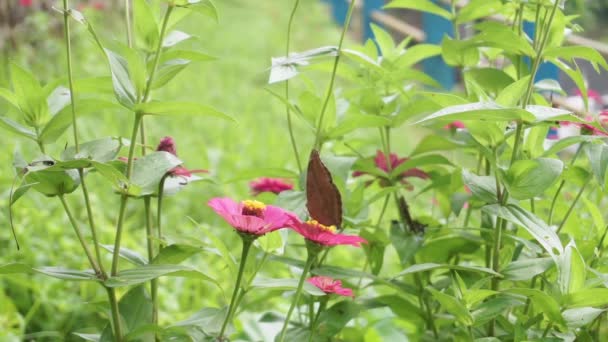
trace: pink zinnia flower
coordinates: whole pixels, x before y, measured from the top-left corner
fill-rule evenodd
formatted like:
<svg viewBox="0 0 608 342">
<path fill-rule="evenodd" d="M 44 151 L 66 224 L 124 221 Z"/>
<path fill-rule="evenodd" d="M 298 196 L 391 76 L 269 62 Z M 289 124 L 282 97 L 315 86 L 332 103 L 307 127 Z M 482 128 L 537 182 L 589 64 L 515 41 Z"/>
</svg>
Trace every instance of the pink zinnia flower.
<svg viewBox="0 0 608 342">
<path fill-rule="evenodd" d="M 175 156 L 177 156 L 176 145 L 175 147 L 175 142 L 172 137 L 167 136 L 167 137 L 162 138 L 159 144 L 156 149 L 156 151 L 164 151 L 170 153 Z M 193 173 L 206 173 L 209 171 L 200 169 L 196 170 L 190 170 L 180 165 L 169 171 L 170 175 L 176 177 L 191 177 Z"/>
<path fill-rule="evenodd" d="M 270 205 L 266 205 L 261 202 L 253 200 L 246 200 L 238 203 L 229 198 L 213 198 L 207 204 L 228 223 L 239 232 L 260 236 L 281 228 L 287 227 L 289 222 L 295 217 L 295 215 L 278 207 Z"/>
<path fill-rule="evenodd" d="M 444 126 L 445 129 L 450 130 L 464 129 L 465 127 L 464 123 L 460 121 L 454 121 Z"/>
<path fill-rule="evenodd" d="M 27 7 L 29 7 L 33 5 L 33 0 L 19 0 L 19 2 L 20 6 Z"/>
<path fill-rule="evenodd" d="M 351 245 L 359 248 L 361 243 L 367 243 L 366 240 L 358 236 L 341 234 L 337 233 L 337 230 L 335 226 L 326 226 L 315 220 L 310 220 L 302 223 L 298 218 L 294 216 L 289 225 L 289 227 L 296 231 L 306 239 L 317 244 L 325 246 L 346 245 Z"/>
<path fill-rule="evenodd" d="M 412 168 L 402 172 L 399 176 L 399 181 L 404 184 L 410 184 L 404 179 L 410 177 L 416 177 L 422 179 L 426 179 L 430 178 L 427 173 L 417 168 Z M 389 171 L 388 167 L 387 160 L 384 153 L 378 150 L 374 161 L 377 168 L 382 170 L 388 173 Z M 396 168 L 400 165 L 409 160 L 409 158 L 399 158 L 395 153 L 391 153 L 388 159 L 390 160 L 391 170 Z M 353 177 L 357 177 L 366 174 L 366 172 L 356 171 L 353 173 Z M 385 181 L 380 184 L 386 183 L 387 179 L 382 179 Z"/>
<path fill-rule="evenodd" d="M 266 192 L 271 192 L 275 194 L 278 194 L 284 191 L 291 190 L 293 189 L 293 185 L 279 178 L 270 178 L 264 177 L 250 183 L 250 187 L 253 195 L 255 196 L 261 193 Z"/>
<path fill-rule="evenodd" d="M 355 298 L 352 289 L 342 287 L 342 282 L 339 280 L 335 280 L 329 277 L 323 276 L 315 276 L 307 279 L 308 282 L 317 287 L 327 294 L 336 294 L 342 296 Z"/>
</svg>

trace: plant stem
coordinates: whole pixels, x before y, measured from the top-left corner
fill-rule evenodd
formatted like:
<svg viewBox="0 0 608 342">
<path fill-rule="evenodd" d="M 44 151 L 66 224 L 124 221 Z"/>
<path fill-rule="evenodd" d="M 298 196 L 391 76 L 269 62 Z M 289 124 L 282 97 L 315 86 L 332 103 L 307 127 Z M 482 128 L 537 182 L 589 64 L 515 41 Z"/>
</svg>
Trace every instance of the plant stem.
<svg viewBox="0 0 608 342">
<path fill-rule="evenodd" d="M 146 234 L 148 258 L 148 263 L 151 263 L 155 256 L 154 245 L 154 233 L 152 225 L 152 221 L 150 205 L 151 201 L 151 196 L 144 196 L 144 211 L 145 215 L 144 217 L 146 229 Z M 158 325 L 158 300 L 157 296 L 158 284 L 158 279 L 152 279 L 150 282 L 151 288 L 152 314 L 152 323 Z M 155 339 L 159 342 L 159 338 L 157 334 L 155 334 Z"/>
<path fill-rule="evenodd" d="M 585 183 L 580 189 L 576 197 L 570 206 L 565 216 L 556 231 L 557 235 L 561 231 L 573 210 L 576 204 L 580 198 L 584 191 L 586 187 L 590 182 L 592 179 L 592 177 L 589 177 L 587 181 Z"/>
<path fill-rule="evenodd" d="M 80 148 L 79 143 L 78 130 L 75 103 L 75 94 L 73 82 L 72 52 L 70 36 L 70 29 L 68 0 L 63 0 L 64 20 L 64 37 L 66 44 L 66 54 L 68 81 L 70 96 L 70 103 L 72 118 L 74 145 L 76 153 L 78 153 Z M 102 261 L 100 249 L 97 236 L 96 226 L 94 220 L 90 199 L 83 169 L 79 168 L 78 170 L 89 223 L 97 261 L 102 277 L 105 278 L 106 274 Z"/>
<path fill-rule="evenodd" d="M 78 132 L 75 107 L 74 96 L 73 76 L 72 65 L 71 50 L 70 29 L 68 0 L 63 0 L 63 5 L 64 9 L 63 13 L 64 21 L 64 37 L 66 45 L 67 75 L 68 77 L 68 82 L 70 93 L 70 105 L 71 109 L 74 143 L 76 153 L 80 152 L 79 151 L 79 145 Z"/>
<path fill-rule="evenodd" d="M 132 30 L 131 17 L 131 7 L 130 0 L 125 0 L 125 20 L 126 24 L 127 42 L 129 49 L 133 46 Z"/>
<path fill-rule="evenodd" d="M 317 323 L 320 316 L 325 309 L 330 296 L 327 295 L 323 296 L 321 300 L 317 311 L 313 319 L 311 320 L 310 325 L 310 332 L 308 342 L 312 342 L 313 340 L 314 335 Z"/>
<path fill-rule="evenodd" d="M 429 303 L 424 296 L 424 288 L 419 274 L 414 272 L 414 279 L 419 291 L 418 299 L 421 310 L 426 309 L 426 315 L 427 313 L 426 322 L 427 327 L 433 331 L 434 338 L 438 340 L 438 332 L 436 327 L 434 323 L 432 311 Z"/>
<path fill-rule="evenodd" d="M 337 49 L 337 54 L 334 63 L 330 80 L 320 114 L 315 139 L 314 148 L 318 150 L 321 146 L 321 133 L 323 125 L 323 121 L 325 114 L 327 108 L 333 92 L 333 88 L 337 72 L 337 68 L 339 63 L 343 42 L 347 31 L 349 27 L 356 1 L 351 1 L 348 10 L 343 28 Z"/>
<path fill-rule="evenodd" d="M 285 98 L 287 102 L 286 105 L 286 111 L 287 123 L 290 139 L 296 160 L 297 166 L 300 174 L 302 172 L 302 167 L 297 146 L 295 139 L 293 130 L 292 121 L 291 109 L 289 103 L 289 80 L 285 80 Z M 295 0 L 295 2 L 288 21 L 285 55 L 287 59 L 289 56 L 290 50 L 291 32 L 293 20 L 296 12 L 299 5 L 300 0 Z"/>
<path fill-rule="evenodd" d="M 164 186 L 167 175 L 165 175 L 161 180 L 158 191 L 157 206 L 157 237 L 159 240 L 159 245 L 158 247 L 159 251 L 163 248 L 162 235 L 162 216 L 161 218 L 162 212 L 162 206 L 164 195 Z"/>
<path fill-rule="evenodd" d="M 91 252 L 84 239 L 76 221 L 75 220 L 69 207 L 65 199 L 64 195 L 59 195 L 58 197 L 60 200 L 71 224 L 84 251 L 91 266 L 97 275 L 101 274 L 98 266 Z"/>
<path fill-rule="evenodd" d="M 118 220 L 117 221 L 115 239 L 111 272 L 112 277 L 116 275 L 118 271 L 119 254 L 120 248 L 126 208 L 129 197 L 125 193 L 121 197 Z M 135 142 L 137 139 L 137 135 L 139 127 L 143 114 L 139 113 L 136 113 L 133 126 L 129 149 L 127 165 L 126 178 L 130 181 L 133 165 L 133 159 L 135 147 Z"/>
<path fill-rule="evenodd" d="M 238 271 L 234 289 L 229 307 L 228 312 L 222 325 L 218 338 L 219 342 L 224 341 L 224 335 L 227 325 L 231 321 L 231 317 L 234 312 L 236 308 L 235 303 L 239 292 L 242 279 L 249 251 L 254 240 L 249 237 L 243 237 L 242 239 L 243 243 L 241 259 L 239 269 Z"/>
<path fill-rule="evenodd" d="M 554 196 L 553 197 L 550 208 L 548 218 L 548 225 L 550 226 L 552 225 L 554 209 L 556 204 L 557 199 L 562 189 L 566 182 L 566 180 L 562 180 L 559 185 L 557 190 Z M 579 146 L 575 154 L 570 162 L 570 166 L 573 166 L 575 162 L 580 155 L 584 147 L 585 143 L 584 142 L 579 145 Z"/>
<path fill-rule="evenodd" d="M 121 322 L 118 303 L 115 291 L 115 289 L 110 287 L 106 287 L 111 308 L 111 313 L 114 331 L 114 337 L 115 341 L 120 342 L 122 341 L 122 331 Z"/>
<path fill-rule="evenodd" d="M 152 68 L 150 72 L 150 75 L 146 83 L 145 89 L 142 101 L 144 104 L 149 98 L 150 92 L 152 87 L 151 86 L 155 76 L 156 71 L 158 67 L 159 62 L 162 50 L 163 42 L 168 24 L 169 19 L 174 7 L 173 5 L 169 4 L 165 13 L 162 24 L 158 43 L 156 48 L 155 55 Z"/>
<path fill-rule="evenodd" d="M 299 301 L 305 280 L 317 255 L 309 250 L 308 253 L 308 257 L 300 278 L 299 280 L 297 289 L 294 298 L 288 311 L 282 329 L 278 338 L 276 341 L 278 342 L 282 342 L 284 341 L 288 326 L 289 326 L 290 318 L 294 309 L 297 305 Z"/>
</svg>

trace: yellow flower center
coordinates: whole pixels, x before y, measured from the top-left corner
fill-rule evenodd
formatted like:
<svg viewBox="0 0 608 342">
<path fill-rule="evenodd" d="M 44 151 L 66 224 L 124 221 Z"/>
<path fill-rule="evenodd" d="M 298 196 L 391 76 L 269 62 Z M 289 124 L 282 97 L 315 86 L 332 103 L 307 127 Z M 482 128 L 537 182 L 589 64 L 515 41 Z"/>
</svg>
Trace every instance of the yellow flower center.
<svg viewBox="0 0 608 342">
<path fill-rule="evenodd" d="M 333 233 L 336 233 L 337 229 L 335 225 L 327 226 L 322 224 L 315 220 L 310 220 L 306 221 L 307 224 L 315 227 L 321 230 Z"/>
<path fill-rule="evenodd" d="M 242 215 L 261 217 L 262 217 L 266 206 L 265 204 L 259 201 L 253 200 L 245 200 L 241 203 L 243 204 Z"/>
</svg>

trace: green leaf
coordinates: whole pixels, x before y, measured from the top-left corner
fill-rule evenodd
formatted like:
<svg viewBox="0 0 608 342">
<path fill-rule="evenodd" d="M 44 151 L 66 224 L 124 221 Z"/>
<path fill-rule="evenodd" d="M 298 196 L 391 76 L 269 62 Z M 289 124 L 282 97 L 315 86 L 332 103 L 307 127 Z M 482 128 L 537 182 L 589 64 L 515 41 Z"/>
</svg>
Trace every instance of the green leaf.
<svg viewBox="0 0 608 342">
<path fill-rule="evenodd" d="M 40 84 L 33 74 L 13 63 L 11 65 L 11 79 L 16 101 L 25 117 L 25 121 L 29 126 L 36 127 L 42 126 L 48 119 L 50 115 L 46 96 Z"/>
<path fill-rule="evenodd" d="M 137 268 L 120 271 L 116 276 L 111 277 L 104 282 L 105 285 L 109 287 L 121 287 L 141 284 L 153 279 L 163 276 L 172 276 L 192 278 L 197 278 L 203 280 L 212 282 L 219 287 L 219 283 L 214 279 L 195 269 L 186 266 L 178 265 L 168 265 L 148 264 Z"/>
<path fill-rule="evenodd" d="M 129 66 L 126 59 L 118 54 L 108 49 L 103 48 L 109 63 L 112 79 L 112 83 L 115 95 L 119 103 L 128 108 L 131 109 L 135 106 L 137 99 L 135 87 L 130 78 Z"/>
<path fill-rule="evenodd" d="M 136 106 L 135 110 L 148 115 L 182 115 L 180 114 L 193 115 L 212 116 L 221 118 L 236 122 L 236 120 L 231 116 L 215 109 L 211 107 L 194 102 L 168 101 L 163 102 L 152 102 L 140 104 Z"/>
<path fill-rule="evenodd" d="M 569 59 L 573 60 L 576 58 L 584 59 L 590 62 L 594 66 L 595 70 L 599 73 L 598 65 L 600 65 L 604 70 L 608 70 L 608 64 L 602 55 L 598 51 L 593 48 L 588 46 L 575 45 L 573 46 L 563 46 L 551 48 L 544 51 L 543 56 L 546 58 L 558 58 Z"/>
<path fill-rule="evenodd" d="M 562 300 L 565 305 L 570 308 L 591 307 L 600 307 L 604 306 L 608 304 L 608 288 L 594 288 L 590 289 L 585 289 L 572 293 L 565 295 Z"/>
<path fill-rule="evenodd" d="M 569 309 L 563 311 L 562 315 L 566 322 L 566 325 L 570 328 L 579 328 L 591 323 L 601 314 L 607 310 L 605 309 L 599 309 L 591 307 L 583 307 L 579 308 Z"/>
<path fill-rule="evenodd" d="M 524 301 L 518 298 L 514 298 L 513 296 L 503 296 L 505 295 L 492 298 L 484 302 L 477 307 L 472 313 L 475 322 L 475 326 L 480 326 L 485 324 L 500 315 L 506 310 L 513 307 L 518 306 L 522 306 L 526 303 Z"/>
<path fill-rule="evenodd" d="M 442 52 L 442 56 L 447 65 L 465 67 L 470 67 L 475 66 L 479 63 L 480 57 L 479 49 L 469 41 L 467 41 L 452 39 L 449 36 L 445 35 L 441 43 Z"/>
<path fill-rule="evenodd" d="M 583 121 L 575 116 L 569 111 L 558 108 L 554 108 L 546 106 L 532 105 L 525 106 L 527 111 L 535 116 L 535 122 L 542 122 L 546 121 L 551 122 L 558 121 L 581 122 Z"/>
<path fill-rule="evenodd" d="M 561 257 L 558 265 L 559 267 L 559 276 L 558 281 L 562 294 L 574 293 L 580 290 L 582 290 L 585 284 L 586 276 L 586 266 L 584 260 L 572 240 L 565 248 L 564 253 Z"/>
<path fill-rule="evenodd" d="M 71 146 L 64 150 L 61 155 L 62 160 L 71 160 L 83 158 L 88 159 L 102 163 L 114 160 L 117 156 L 123 144 L 120 138 L 108 137 L 107 137 L 79 144 L 79 151 L 77 154 L 75 147 Z"/>
<path fill-rule="evenodd" d="M 507 23 L 488 21 L 484 21 L 474 26 L 481 32 L 466 41 L 470 44 L 476 46 L 490 47 L 502 49 L 506 52 L 509 53 L 523 54 L 527 56 L 534 56 L 536 52 L 526 38 L 516 33 Z"/>
<path fill-rule="evenodd" d="M 201 52 L 188 50 L 171 50 L 163 53 L 160 59 L 160 63 L 164 63 L 168 61 L 178 59 L 187 60 L 195 62 L 203 62 L 216 60 L 217 58 Z"/>
<path fill-rule="evenodd" d="M 49 110 L 49 115 L 54 116 L 67 106 L 70 104 L 70 90 L 62 86 L 59 86 L 51 92 L 47 98 L 47 103 Z"/>
<path fill-rule="evenodd" d="M 159 27 L 156 18 L 148 1 L 144 0 L 134 0 L 133 5 L 135 36 L 137 40 L 143 47 L 146 51 L 153 51 L 156 47 L 160 38 L 159 35 Z"/>
<path fill-rule="evenodd" d="M 472 79 L 479 85 L 489 93 L 498 95 L 505 88 L 515 82 L 513 78 L 508 74 L 505 71 L 493 68 L 473 68 L 464 72 L 465 79 Z"/>
<path fill-rule="evenodd" d="M 6 117 L 0 116 L 0 127 L 3 127 L 9 131 L 21 136 L 34 140 L 38 140 L 35 132 Z"/>
<path fill-rule="evenodd" d="M 531 76 L 528 75 L 512 83 L 502 90 L 496 99 L 496 102 L 502 106 L 511 107 L 515 106 L 524 98 Z"/>
<path fill-rule="evenodd" d="M 141 190 L 139 196 L 149 195 L 157 192 L 161 179 L 165 176 L 167 172 L 171 170 L 177 166 L 182 164 L 182 161 L 172 154 L 164 151 L 157 152 L 154 152 L 133 161 L 133 170 L 131 179 L 132 183 L 138 186 Z"/>
<path fill-rule="evenodd" d="M 559 159 L 541 158 L 531 160 L 519 160 L 512 164 L 505 176 L 506 185 L 512 197 L 520 200 L 533 198 L 542 194 L 558 180 L 564 168 L 563 162 Z"/>
<path fill-rule="evenodd" d="M 356 113 L 351 113 L 334 128 L 329 130 L 326 137 L 331 139 L 340 138 L 349 133 L 358 129 L 363 128 L 380 127 L 387 126 L 391 124 L 391 120 L 385 117 L 380 116 L 376 115 L 372 115 Z"/>
<path fill-rule="evenodd" d="M 55 142 L 72 124 L 72 115 L 70 107 L 66 107 L 54 116 L 49 121 L 44 127 L 40 135 L 40 140 L 44 143 L 49 144 Z M 83 99 L 75 101 L 77 114 L 79 116 L 88 115 L 108 109 L 122 109 L 124 108 L 112 102 L 100 99 Z"/>
<path fill-rule="evenodd" d="M 505 108 L 493 102 L 479 102 L 462 105 L 450 106 L 425 117 L 413 124 L 418 124 L 434 120 L 443 120 L 447 121 L 462 120 L 504 121 L 515 121 L 519 120 L 526 121 L 534 121 L 535 117 L 530 113 L 521 109 L 515 108 Z"/>
<path fill-rule="evenodd" d="M 187 245 L 173 244 L 166 247 L 162 248 L 158 254 L 154 258 L 150 264 L 178 264 L 194 255 L 195 255 L 203 251 L 203 248 Z"/>
<path fill-rule="evenodd" d="M 472 0 L 467 3 L 464 7 L 460 9 L 456 16 L 456 23 L 461 24 L 469 22 L 501 12 L 503 6 L 500 0 Z"/>
<path fill-rule="evenodd" d="M 160 64 L 155 75 L 155 77 L 152 83 L 152 89 L 157 89 L 165 85 L 170 81 L 189 65 L 192 61 L 185 59 L 172 59 Z"/>
<path fill-rule="evenodd" d="M 287 290 L 296 290 L 298 286 L 298 279 L 265 279 L 259 278 L 254 280 L 250 286 L 252 288 L 256 288 L 278 290 L 286 291 Z M 323 296 L 327 294 L 315 286 L 305 281 L 304 285 L 303 290 L 307 293 L 314 296 Z"/>
<path fill-rule="evenodd" d="M 558 236 L 545 222 L 532 213 L 514 204 L 508 204 L 503 206 L 498 204 L 486 205 L 482 210 L 486 213 L 500 217 L 523 228 L 534 237 L 534 238 L 551 256 L 557 262 L 557 258 L 563 254 L 564 249 Z"/>
<path fill-rule="evenodd" d="M 124 326 L 128 332 L 133 332 L 140 328 L 152 323 L 152 301 L 145 289 L 145 286 L 141 285 L 131 289 L 122 297 L 118 303 L 118 307 L 120 311 L 120 316 L 123 318 Z M 146 334 L 148 335 L 141 340 L 143 341 L 149 341 L 154 339 L 153 334 Z"/>
<path fill-rule="evenodd" d="M 469 326 L 473 325 L 474 320 L 471 314 L 464 304 L 460 302 L 454 297 L 448 295 L 444 293 L 440 292 L 435 289 L 431 287 L 426 288 L 440 304 L 444 309 L 456 317 L 459 322 L 464 325 Z"/>
<path fill-rule="evenodd" d="M 415 148 L 410 155 L 411 157 L 426 153 L 438 151 L 442 151 L 453 150 L 461 148 L 462 146 L 455 142 L 447 139 L 444 137 L 433 135 L 428 135 L 421 140 Z"/>
<path fill-rule="evenodd" d="M 119 256 L 135 265 L 142 266 L 147 264 L 148 260 L 133 250 L 122 247 L 120 249 Z M 101 247 L 105 249 L 111 253 L 115 250 L 113 245 L 106 245 L 100 244 Z"/>
<path fill-rule="evenodd" d="M 171 324 L 168 328 L 176 328 L 180 327 L 184 328 L 193 327 L 202 330 L 204 334 L 209 335 L 218 334 L 221 328 L 223 322 L 228 312 L 228 306 L 222 309 L 214 308 L 204 308 L 188 318 L 188 319 Z"/>
<path fill-rule="evenodd" d="M 591 164 L 591 167 L 596 178 L 600 186 L 604 188 L 605 185 L 606 173 L 608 166 L 608 146 L 605 144 L 585 144 L 585 151 Z"/>
<path fill-rule="evenodd" d="M 542 157 L 546 157 L 551 156 L 560 152 L 564 149 L 570 146 L 575 144 L 587 142 L 598 141 L 604 139 L 601 136 L 581 135 L 578 136 L 574 136 L 568 137 L 561 139 L 554 144 L 542 154 Z"/>
<path fill-rule="evenodd" d="M 162 47 L 165 48 L 173 47 L 173 46 L 192 38 L 194 37 L 189 34 L 179 30 L 176 30 L 169 32 L 165 37 L 163 41 Z M 161 56 L 162 60 L 164 56 Z"/>
<path fill-rule="evenodd" d="M 537 310 L 541 312 L 551 321 L 560 324 L 565 324 L 565 323 L 560 311 L 560 307 L 557 301 L 552 297 L 548 294 L 542 291 L 530 288 L 511 288 L 506 290 L 506 292 L 516 294 L 523 295 L 530 299 L 534 305 Z"/>
<path fill-rule="evenodd" d="M 424 240 L 421 236 L 414 234 L 409 233 L 405 231 L 401 225 L 397 223 L 392 223 L 390 230 L 390 239 L 392 244 L 398 255 L 401 266 L 404 267 L 409 264 L 413 257 L 423 244 Z"/>
<path fill-rule="evenodd" d="M 317 334 L 320 338 L 325 338 L 325 340 L 329 340 L 337 335 L 353 318 L 357 317 L 362 308 L 361 306 L 351 301 L 340 301 L 332 306 L 321 314 L 319 318 L 319 322 L 316 330 Z"/>
<path fill-rule="evenodd" d="M 441 269 L 448 269 L 452 270 L 472 272 L 477 273 L 484 273 L 496 276 L 502 277 L 500 274 L 488 268 L 476 266 L 465 266 L 448 264 L 426 263 L 419 263 L 421 264 L 416 264 L 409 267 L 395 275 L 394 278 L 397 278 L 409 274 L 434 270 Z"/>
<path fill-rule="evenodd" d="M 441 47 L 437 45 L 433 44 L 425 44 L 417 44 L 406 49 L 404 54 L 400 56 L 396 64 L 398 68 L 404 68 L 413 66 L 421 61 L 431 57 L 437 56 L 441 54 Z"/>
<path fill-rule="evenodd" d="M 41 193 L 47 196 L 52 196 L 61 195 L 73 192 L 80 185 L 80 176 L 76 170 L 46 170 L 50 168 L 43 163 L 55 163 L 51 160 L 38 160 L 29 165 L 24 177 L 26 184 L 36 184 L 31 187 Z"/>
<path fill-rule="evenodd" d="M 548 257 L 544 258 L 536 258 L 524 259 L 513 261 L 506 266 L 501 271 L 505 278 L 505 280 L 518 281 L 529 280 L 536 276 L 545 272 L 554 265 L 553 259 Z"/>
<path fill-rule="evenodd" d="M 178 7 L 182 7 L 187 8 L 197 13 L 199 13 L 214 20 L 216 23 L 219 19 L 217 10 L 214 4 L 209 0 L 178 0 L 174 2 Z"/>
<path fill-rule="evenodd" d="M 448 11 L 429 0 L 394 0 L 384 7 L 387 8 L 402 8 L 415 10 L 434 14 L 442 17 L 450 21 L 453 15 Z"/>
<path fill-rule="evenodd" d="M 95 274 L 92 270 L 87 271 L 83 271 L 67 269 L 60 267 L 41 267 L 39 268 L 33 268 L 32 270 L 39 273 L 56 278 L 65 280 L 88 281 L 99 281 Z"/>
<path fill-rule="evenodd" d="M 17 96 L 8 89 L 4 88 L 0 88 L 0 98 L 2 98 L 16 110 L 20 110 Z"/>
<path fill-rule="evenodd" d="M 462 169 L 462 176 L 463 182 L 469 189 L 474 197 L 481 200 L 486 203 L 498 203 L 496 185 L 496 180 L 494 176 L 478 176 L 474 174 L 467 170 Z"/>
<path fill-rule="evenodd" d="M 434 165 L 453 165 L 448 159 L 441 155 L 437 154 L 430 154 L 432 155 L 427 155 L 416 157 L 411 158 L 405 161 L 391 171 L 390 177 L 394 178 L 398 178 L 404 172 L 411 169 L 423 166 Z"/>
</svg>

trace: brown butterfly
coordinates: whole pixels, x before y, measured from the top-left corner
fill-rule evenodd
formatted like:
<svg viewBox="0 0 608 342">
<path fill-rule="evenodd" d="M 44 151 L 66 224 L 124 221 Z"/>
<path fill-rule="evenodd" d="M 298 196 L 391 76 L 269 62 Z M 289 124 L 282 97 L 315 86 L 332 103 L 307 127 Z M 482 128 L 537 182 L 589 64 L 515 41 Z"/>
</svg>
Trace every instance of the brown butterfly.
<svg viewBox="0 0 608 342">
<path fill-rule="evenodd" d="M 306 186 L 307 204 L 309 215 L 323 225 L 340 227 L 342 222 L 342 205 L 341 196 L 335 184 L 334 184 L 330 173 L 321 160 L 318 151 L 313 149 L 311 153 L 308 165 Z"/>
</svg>

